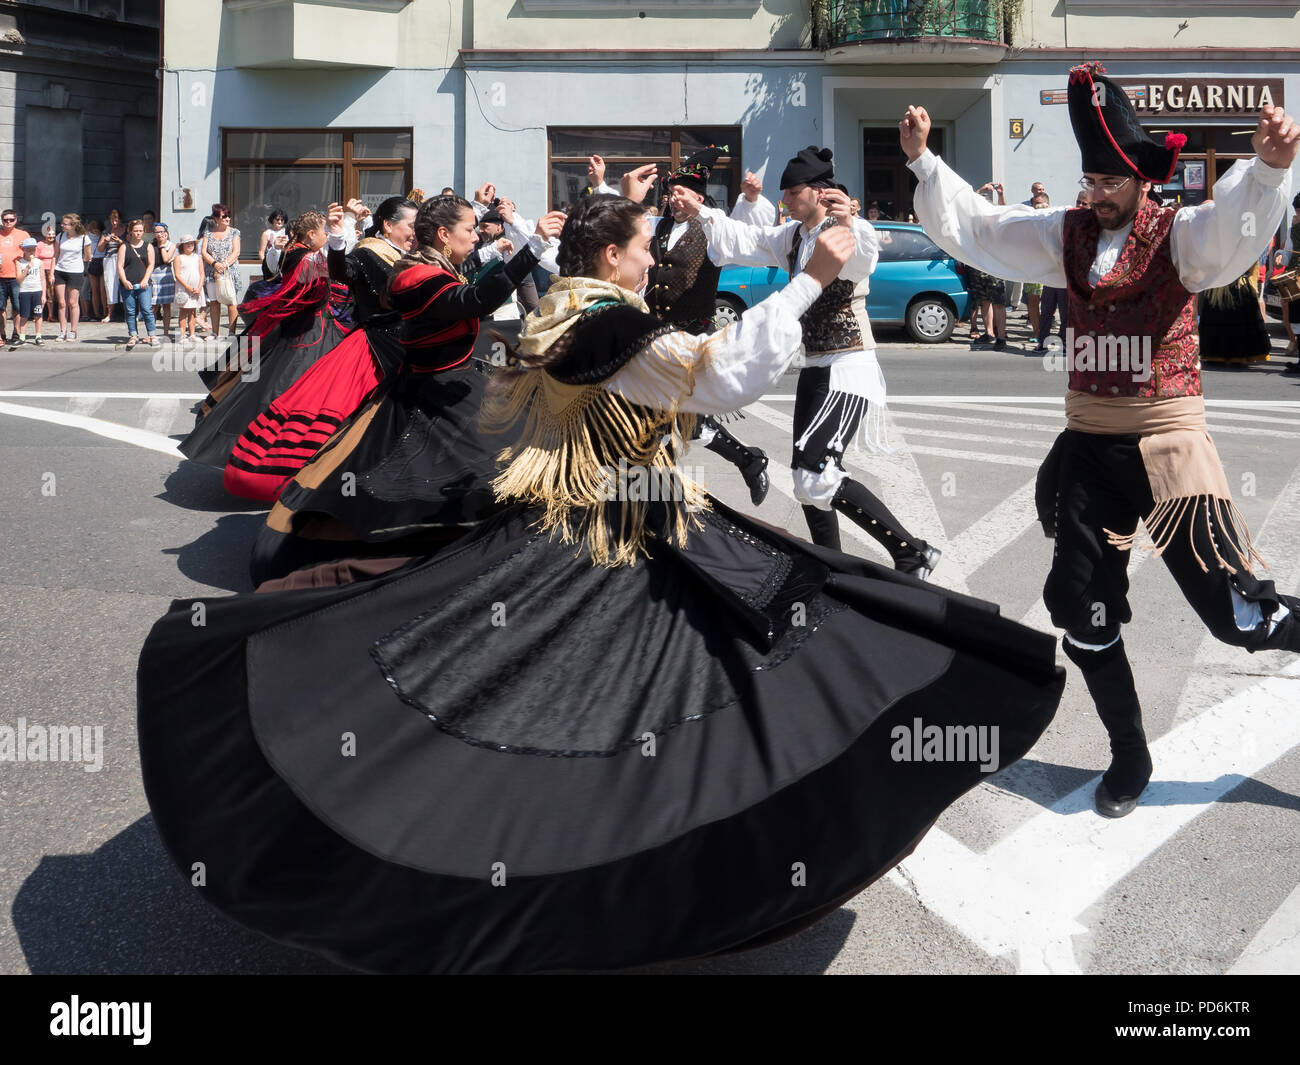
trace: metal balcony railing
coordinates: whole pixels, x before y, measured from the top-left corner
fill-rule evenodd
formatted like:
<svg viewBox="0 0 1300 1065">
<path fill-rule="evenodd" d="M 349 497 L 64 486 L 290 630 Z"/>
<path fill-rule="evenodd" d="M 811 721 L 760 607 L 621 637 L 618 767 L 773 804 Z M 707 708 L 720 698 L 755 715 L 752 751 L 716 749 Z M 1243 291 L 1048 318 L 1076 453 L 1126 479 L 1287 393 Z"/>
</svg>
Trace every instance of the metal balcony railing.
<svg viewBox="0 0 1300 1065">
<path fill-rule="evenodd" d="M 997 43 L 1001 42 L 997 0 L 829 0 L 829 44 L 833 47 L 854 43 L 939 37 L 966 38 Z"/>
</svg>

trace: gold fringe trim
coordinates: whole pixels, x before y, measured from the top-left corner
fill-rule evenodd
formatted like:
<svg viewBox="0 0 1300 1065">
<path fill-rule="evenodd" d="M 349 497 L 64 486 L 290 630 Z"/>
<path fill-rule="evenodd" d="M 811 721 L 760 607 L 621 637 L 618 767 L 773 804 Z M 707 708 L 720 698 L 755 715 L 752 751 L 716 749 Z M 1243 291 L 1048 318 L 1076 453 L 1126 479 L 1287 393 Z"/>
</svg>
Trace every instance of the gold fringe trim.
<svg viewBox="0 0 1300 1065">
<path fill-rule="evenodd" d="M 596 564 L 605 566 L 634 565 L 639 556 L 645 555 L 650 502 L 665 502 L 668 515 L 665 539 L 676 546 L 685 546 L 690 531 L 704 528 L 698 513 L 710 508 L 706 492 L 679 471 L 674 457 L 682 453 L 695 427 L 696 415 L 680 411 L 678 401 L 668 410 L 648 408 L 629 401 L 599 385 L 567 385 L 556 380 L 542 368 L 496 371 L 482 407 L 481 424 L 488 431 L 501 431 L 526 417 L 519 442 L 504 449 L 498 458 L 506 467 L 492 482 L 498 501 L 519 500 L 545 508 L 540 527 L 568 544 L 584 545 Z M 701 345 L 696 359 L 684 360 L 656 342 L 628 363 L 633 373 L 671 379 L 679 396 L 691 395 L 696 370 L 708 359 L 708 345 Z M 646 472 L 659 499 L 616 499 L 620 459 L 628 468 Z"/>
<path fill-rule="evenodd" d="M 1136 546 L 1158 557 L 1167 549 L 1184 518 L 1188 519 L 1187 533 L 1195 559 L 1203 571 L 1210 569 L 1195 547 L 1196 522 L 1202 521 L 1214 552 L 1214 559 L 1218 566 L 1235 575 L 1238 567 L 1225 558 L 1215 531 L 1215 522 L 1224 533 L 1227 544 L 1239 567 L 1254 575 L 1254 563 L 1268 569 L 1267 564 L 1256 550 L 1249 527 L 1242 514 L 1231 499 L 1207 494 L 1162 500 L 1142 520 L 1146 535 L 1136 530 L 1131 534 L 1118 534 L 1103 528 L 1109 543 L 1121 550 L 1130 550 Z M 1237 543 L 1245 544 L 1245 552 L 1238 548 Z"/>
</svg>

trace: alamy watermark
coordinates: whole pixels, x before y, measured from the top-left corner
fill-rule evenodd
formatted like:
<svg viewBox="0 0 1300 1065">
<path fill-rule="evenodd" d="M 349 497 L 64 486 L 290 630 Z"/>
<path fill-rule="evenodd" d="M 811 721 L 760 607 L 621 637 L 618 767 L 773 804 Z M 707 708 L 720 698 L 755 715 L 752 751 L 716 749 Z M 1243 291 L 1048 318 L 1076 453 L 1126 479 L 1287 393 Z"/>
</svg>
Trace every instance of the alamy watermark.
<svg viewBox="0 0 1300 1065">
<path fill-rule="evenodd" d="M 1077 335 L 1073 327 L 1066 327 L 1064 344 L 1054 336 L 1046 344 L 1050 351 L 1043 358 L 1043 368 L 1048 371 L 1119 373 L 1130 373 L 1134 381 L 1148 381 L 1152 373 L 1153 345 L 1151 336 Z"/>
<path fill-rule="evenodd" d="M 606 465 L 601 468 L 603 497 L 606 501 L 687 502 L 686 485 L 688 480 L 698 482 L 702 479 L 703 469 L 696 467 L 657 466 L 628 465 L 626 458 L 620 457 L 617 467 Z"/>
<path fill-rule="evenodd" d="M 184 371 L 193 373 L 209 370 L 221 373 L 234 369 L 239 371 L 242 379 L 255 383 L 260 377 L 260 336 L 240 336 L 220 340 L 213 338 L 181 342 L 163 341 L 151 359 L 154 372 Z"/>
<path fill-rule="evenodd" d="M 981 773 L 995 772 L 1000 765 L 999 726 L 975 725 L 924 725 L 922 719 L 916 717 L 911 725 L 901 724 L 891 729 L 891 759 L 897 762 L 978 762 Z"/>
<path fill-rule="evenodd" d="M 100 726 L 29 725 L 25 717 L 18 717 L 16 726 L 0 725 L 0 762 L 78 762 L 86 772 L 99 772 L 103 766 L 104 744 L 104 727 Z"/>
</svg>

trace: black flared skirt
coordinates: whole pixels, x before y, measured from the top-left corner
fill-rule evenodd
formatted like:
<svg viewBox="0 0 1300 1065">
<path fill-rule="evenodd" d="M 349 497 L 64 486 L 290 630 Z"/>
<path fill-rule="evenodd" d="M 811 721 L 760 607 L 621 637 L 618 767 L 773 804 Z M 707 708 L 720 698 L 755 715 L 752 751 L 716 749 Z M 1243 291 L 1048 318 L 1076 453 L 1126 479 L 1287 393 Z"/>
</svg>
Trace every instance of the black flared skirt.
<svg viewBox="0 0 1300 1065">
<path fill-rule="evenodd" d="M 685 551 L 658 544 L 636 566 L 606 569 L 535 532 L 535 513 L 512 507 L 440 554 L 359 584 L 177 603 L 149 634 L 139 665 L 139 736 L 145 787 L 162 841 L 187 878 L 200 860 L 208 873 L 201 895 L 228 916 L 271 937 L 366 971 L 433 973 L 616 969 L 743 948 L 793 932 L 835 908 L 896 865 L 954 799 L 1026 753 L 1050 722 L 1064 687 L 1052 638 L 1001 618 L 995 607 L 868 562 L 803 544 L 717 505 Z M 944 736 L 966 736 L 964 751 L 921 743 L 933 726 Z M 976 736 L 992 737 L 993 759 L 975 756 Z"/>
<path fill-rule="evenodd" d="M 1271 341 L 1260 311 L 1257 296 L 1249 287 L 1239 285 L 1230 287 L 1227 301 L 1213 304 L 1206 297 L 1200 301 L 1199 324 L 1200 354 L 1203 361 L 1230 361 L 1238 359 L 1258 359 L 1271 353 Z"/>
<path fill-rule="evenodd" d="M 407 545 L 421 538 L 457 537 L 502 509 L 492 491 L 499 453 L 513 438 L 512 433 L 489 433 L 480 428 L 479 417 L 487 377 L 467 364 L 467 368 L 438 373 L 413 373 L 408 366 L 379 384 L 368 401 L 284 487 L 254 547 L 252 569 L 255 583 L 282 576 L 304 562 L 386 550 L 383 545 Z"/>
<path fill-rule="evenodd" d="M 345 339 L 351 331 L 351 326 L 340 322 L 328 305 L 294 316 L 274 328 L 247 360 L 252 370 L 240 372 L 232 388 L 222 390 L 219 400 L 214 402 L 215 392 L 209 398 L 210 408 L 178 448 L 191 461 L 220 468 L 226 466 L 241 435 L 250 424 L 320 359 Z"/>
</svg>

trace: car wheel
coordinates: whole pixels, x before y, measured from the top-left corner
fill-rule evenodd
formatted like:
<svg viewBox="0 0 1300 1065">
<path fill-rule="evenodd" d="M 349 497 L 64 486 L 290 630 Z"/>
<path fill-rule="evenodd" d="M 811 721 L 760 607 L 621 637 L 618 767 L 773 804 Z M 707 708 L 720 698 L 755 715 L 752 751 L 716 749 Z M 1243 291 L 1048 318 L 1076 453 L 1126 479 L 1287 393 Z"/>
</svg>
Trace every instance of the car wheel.
<svg viewBox="0 0 1300 1065">
<path fill-rule="evenodd" d="M 908 306 L 906 321 L 907 329 L 914 340 L 925 343 L 944 343 L 950 338 L 956 326 L 956 315 L 954 307 L 943 299 L 935 297 L 921 297 Z"/>
<path fill-rule="evenodd" d="M 732 324 L 739 321 L 745 309 L 744 305 L 738 300 L 720 294 L 715 297 L 715 311 L 713 321 L 714 331 L 723 329 Z"/>
</svg>

